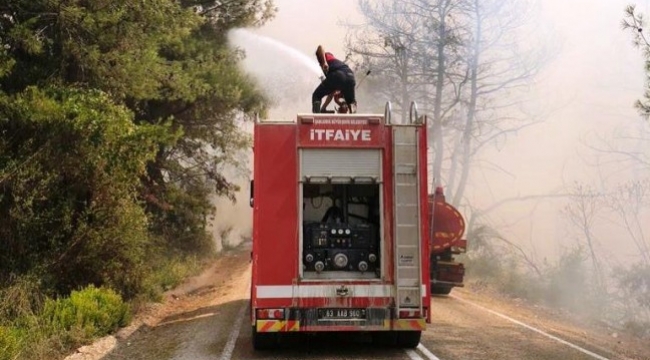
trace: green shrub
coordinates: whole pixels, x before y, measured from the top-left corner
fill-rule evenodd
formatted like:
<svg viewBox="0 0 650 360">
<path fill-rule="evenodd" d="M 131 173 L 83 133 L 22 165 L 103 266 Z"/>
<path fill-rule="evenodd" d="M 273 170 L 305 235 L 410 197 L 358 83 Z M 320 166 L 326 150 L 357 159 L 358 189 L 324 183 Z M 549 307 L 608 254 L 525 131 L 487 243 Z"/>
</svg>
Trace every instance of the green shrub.
<svg viewBox="0 0 650 360">
<path fill-rule="evenodd" d="M 10 360 L 17 359 L 21 349 L 23 345 L 23 337 L 20 331 L 8 327 L 0 326 L 0 360 Z"/>
<path fill-rule="evenodd" d="M 27 318 L 41 311 L 45 296 L 42 289 L 40 280 L 34 275 L 25 275 L 15 279 L 9 284 L 4 287 L 0 286 L 0 320 L 12 322 L 18 319 Z"/>
<path fill-rule="evenodd" d="M 80 291 L 73 291 L 69 298 L 62 298 L 55 300 L 47 299 L 42 315 L 45 322 L 53 331 L 63 330 L 88 338 L 103 336 L 115 331 L 120 327 L 126 326 L 130 320 L 130 311 L 129 307 L 116 292 L 110 289 L 102 288 L 96 288 L 92 285 Z"/>
<path fill-rule="evenodd" d="M 137 299 L 132 299 L 132 305 L 137 309 L 139 305 L 143 304 L 150 301 L 161 301 L 163 293 L 176 287 L 186 278 L 197 274 L 203 269 L 204 262 L 196 256 L 170 255 L 162 255 L 158 255 L 149 260 L 155 264 L 155 268 L 147 275 L 144 281 L 143 288 Z M 161 250 L 161 253 L 165 251 Z"/>
<path fill-rule="evenodd" d="M 163 291 L 169 290 L 180 284 L 185 278 L 194 274 L 200 269 L 200 264 L 195 257 L 186 257 L 184 258 L 173 258 L 166 262 L 162 267 L 157 270 L 155 274 L 157 282 Z"/>
</svg>

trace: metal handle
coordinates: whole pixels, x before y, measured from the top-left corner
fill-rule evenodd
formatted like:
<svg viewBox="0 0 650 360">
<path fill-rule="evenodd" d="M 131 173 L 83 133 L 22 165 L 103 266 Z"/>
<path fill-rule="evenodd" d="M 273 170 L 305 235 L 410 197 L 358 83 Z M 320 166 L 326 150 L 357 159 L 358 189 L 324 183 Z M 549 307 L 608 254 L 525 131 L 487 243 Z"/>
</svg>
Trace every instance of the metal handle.
<svg viewBox="0 0 650 360">
<path fill-rule="evenodd" d="M 340 287 L 336 289 L 337 296 L 348 296 L 349 294 L 349 289 L 343 285 L 343 286 Z"/>
<path fill-rule="evenodd" d="M 386 104 L 385 109 L 385 115 L 384 113 L 385 120 L 385 124 L 389 125 L 391 124 L 392 112 L 392 106 L 389 100 Z"/>
<path fill-rule="evenodd" d="M 415 101 L 412 101 L 410 105 L 409 118 L 410 124 L 414 124 L 418 122 L 419 120 L 417 105 Z"/>
</svg>

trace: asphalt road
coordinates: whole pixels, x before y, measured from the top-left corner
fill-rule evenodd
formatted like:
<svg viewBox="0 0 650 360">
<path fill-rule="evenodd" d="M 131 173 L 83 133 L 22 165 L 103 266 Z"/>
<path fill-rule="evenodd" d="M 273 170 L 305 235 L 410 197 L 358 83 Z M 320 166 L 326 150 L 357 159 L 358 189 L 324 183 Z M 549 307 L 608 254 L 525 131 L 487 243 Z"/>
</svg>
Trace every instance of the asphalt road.
<svg viewBox="0 0 650 360">
<path fill-rule="evenodd" d="M 337 333 L 314 336 L 297 335 L 288 340 L 279 348 L 273 351 L 257 352 L 252 349 L 250 326 L 248 322 L 247 278 L 251 272 L 247 269 L 226 281 L 226 288 L 240 295 L 230 297 L 230 301 L 211 301 L 166 318 L 154 326 L 142 326 L 127 339 L 120 340 L 115 348 L 102 358 L 106 360 L 130 359 L 224 360 L 245 359 L 407 359 L 413 360 L 492 359 L 509 360 L 536 359 L 586 360 L 619 359 L 650 360 L 650 346 L 611 341 L 606 334 L 598 334 L 563 323 L 561 319 L 549 319 L 512 304 L 505 304 L 466 290 L 454 291 L 450 297 L 436 297 L 432 299 L 433 322 L 423 334 L 420 346 L 414 350 L 383 348 L 372 345 L 367 337 L 361 335 Z M 223 293 L 216 291 L 206 296 L 223 297 Z"/>
<path fill-rule="evenodd" d="M 220 359 L 224 360 L 245 359 L 438 359 L 541 359 L 619 359 L 613 352 L 602 353 L 586 344 L 564 343 L 502 318 L 455 298 L 441 298 L 432 300 L 435 317 L 434 321 L 423 335 L 420 348 L 410 351 L 372 346 L 367 336 L 335 333 L 316 336 L 295 336 L 287 340 L 279 349 L 263 352 L 253 351 L 251 344 L 251 330 L 247 322 L 247 300 L 239 300 L 170 318 L 154 328 L 141 328 L 126 341 L 122 341 L 105 359 L 109 360 L 124 359 L 162 359 L 195 360 Z"/>
</svg>

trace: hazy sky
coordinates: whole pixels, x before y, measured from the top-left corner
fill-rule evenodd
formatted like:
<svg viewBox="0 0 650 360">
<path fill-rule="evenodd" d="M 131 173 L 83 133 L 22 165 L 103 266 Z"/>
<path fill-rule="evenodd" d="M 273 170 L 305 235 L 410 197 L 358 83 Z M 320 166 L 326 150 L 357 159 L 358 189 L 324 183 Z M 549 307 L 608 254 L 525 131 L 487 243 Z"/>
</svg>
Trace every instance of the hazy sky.
<svg viewBox="0 0 650 360">
<path fill-rule="evenodd" d="M 276 39 L 299 50 L 314 59 L 313 55 L 318 45 L 322 45 L 336 56 L 344 57 L 344 42 L 346 29 L 339 25 L 340 21 L 350 20 L 357 21 L 363 20 L 357 11 L 356 0 L 273 0 L 279 9 L 279 11 L 275 19 L 257 32 Z"/>
<path fill-rule="evenodd" d="M 642 95 L 644 82 L 643 63 L 640 52 L 632 46 L 630 33 L 622 30 L 620 24 L 628 1 L 612 0 L 540 0 L 539 23 L 530 26 L 539 26 L 540 35 L 552 30 L 556 36 L 547 40 L 560 44 L 560 52 L 535 81 L 531 94 L 540 100 L 537 106 L 549 112 L 544 123 L 522 131 L 499 149 L 486 153 L 481 157 L 504 169 L 508 174 L 486 171 L 472 174 L 473 180 L 467 194 L 475 205 L 485 206 L 500 199 L 519 195 L 544 193 L 576 181 L 600 184 L 599 178 L 612 175 L 625 180 L 630 174 L 617 168 L 614 164 L 596 169 L 586 163 L 595 159 L 586 145 L 595 145 L 599 137 L 607 138 L 620 131 L 632 129 L 641 122 L 633 106 L 634 101 Z M 336 55 L 344 58 L 344 40 L 346 29 L 338 24 L 344 20 L 361 21 L 354 0 L 274 0 L 280 11 L 275 19 L 254 33 L 279 41 L 304 56 L 297 62 L 271 62 L 268 52 L 259 53 L 252 47 L 247 49 L 249 60 L 248 67 L 258 74 L 268 72 L 263 81 L 280 82 L 301 78 L 300 94 L 292 114 L 307 109 L 310 95 L 317 81 L 301 62 L 315 61 L 313 54 L 317 45 L 321 44 Z M 518 205 L 505 208 L 494 217 L 495 221 L 520 217 L 524 219 L 515 226 L 502 229 L 506 234 L 543 250 L 557 249 L 558 239 L 567 236 L 566 227 L 558 210 L 562 204 L 556 201 L 542 204 L 531 214 L 534 204 Z M 636 1 L 639 10 L 647 13 L 650 8 L 650 0 Z M 240 38 L 239 46 L 252 42 L 247 38 Z M 603 247 L 619 247 L 603 241 Z M 645 144 L 645 152 L 649 151 L 650 144 Z M 292 69 L 296 69 L 296 76 L 292 76 Z"/>
</svg>

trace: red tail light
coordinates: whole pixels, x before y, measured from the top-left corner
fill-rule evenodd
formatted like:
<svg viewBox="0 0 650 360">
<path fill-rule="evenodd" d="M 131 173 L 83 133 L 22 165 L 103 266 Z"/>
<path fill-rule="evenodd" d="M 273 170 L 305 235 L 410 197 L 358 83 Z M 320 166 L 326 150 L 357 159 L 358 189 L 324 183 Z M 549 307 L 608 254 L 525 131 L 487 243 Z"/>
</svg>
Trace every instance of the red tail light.
<svg viewBox="0 0 650 360">
<path fill-rule="evenodd" d="M 284 319 L 284 315 L 285 313 L 284 309 L 257 309 L 257 319 Z"/>
</svg>

